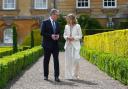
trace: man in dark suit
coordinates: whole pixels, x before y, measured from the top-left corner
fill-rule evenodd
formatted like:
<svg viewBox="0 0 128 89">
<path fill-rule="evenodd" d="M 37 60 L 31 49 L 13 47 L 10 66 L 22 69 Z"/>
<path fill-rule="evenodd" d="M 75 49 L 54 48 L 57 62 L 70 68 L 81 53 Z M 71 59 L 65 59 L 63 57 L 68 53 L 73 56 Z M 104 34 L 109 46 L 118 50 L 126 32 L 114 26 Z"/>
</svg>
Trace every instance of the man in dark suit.
<svg viewBox="0 0 128 89">
<path fill-rule="evenodd" d="M 51 54 L 53 55 L 54 65 L 54 73 L 55 81 L 60 82 L 59 75 L 59 58 L 58 60 L 59 52 L 58 40 L 59 38 L 60 28 L 58 22 L 56 22 L 57 19 L 59 15 L 59 11 L 57 9 L 53 9 L 50 11 L 50 15 L 49 19 L 43 21 L 41 27 L 41 34 L 43 37 L 42 46 L 44 49 L 44 59 L 43 63 L 44 71 L 44 80 L 48 80 L 49 70 L 49 63 Z"/>
</svg>

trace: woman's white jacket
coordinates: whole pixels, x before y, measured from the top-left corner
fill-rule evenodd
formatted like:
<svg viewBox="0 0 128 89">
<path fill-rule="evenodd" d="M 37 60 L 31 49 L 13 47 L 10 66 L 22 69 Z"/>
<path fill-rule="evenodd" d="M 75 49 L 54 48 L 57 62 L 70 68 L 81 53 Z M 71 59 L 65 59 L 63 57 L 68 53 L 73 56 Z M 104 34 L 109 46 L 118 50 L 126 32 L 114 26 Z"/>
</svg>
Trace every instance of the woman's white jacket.
<svg viewBox="0 0 128 89">
<path fill-rule="evenodd" d="M 69 41 L 67 40 L 67 36 L 68 38 L 71 34 L 74 39 L 71 43 L 74 47 L 76 50 L 80 50 L 80 46 L 81 48 L 80 43 L 80 39 L 82 38 L 82 34 L 80 25 L 78 24 L 77 24 L 71 29 L 69 25 L 65 25 L 64 33 L 63 36 L 66 41 L 65 44 L 64 49 L 66 49 L 67 45 L 68 47 Z"/>
</svg>

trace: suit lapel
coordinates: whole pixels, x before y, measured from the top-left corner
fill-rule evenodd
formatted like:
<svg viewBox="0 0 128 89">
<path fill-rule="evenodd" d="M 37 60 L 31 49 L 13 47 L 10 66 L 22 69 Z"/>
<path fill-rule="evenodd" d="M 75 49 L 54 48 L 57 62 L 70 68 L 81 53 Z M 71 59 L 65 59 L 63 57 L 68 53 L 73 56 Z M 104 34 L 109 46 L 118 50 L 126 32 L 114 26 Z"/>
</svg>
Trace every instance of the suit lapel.
<svg viewBox="0 0 128 89">
<path fill-rule="evenodd" d="M 50 26 L 50 31 L 51 29 L 53 33 L 53 27 L 51 22 L 49 18 L 48 21 L 48 22 Z"/>
<path fill-rule="evenodd" d="M 48 22 L 50 26 L 50 31 L 51 29 L 53 33 L 54 33 L 52 24 L 50 19 L 48 19 Z M 58 27 L 58 25 L 56 21 L 55 20 L 56 29 L 55 29 L 57 33 Z"/>
</svg>

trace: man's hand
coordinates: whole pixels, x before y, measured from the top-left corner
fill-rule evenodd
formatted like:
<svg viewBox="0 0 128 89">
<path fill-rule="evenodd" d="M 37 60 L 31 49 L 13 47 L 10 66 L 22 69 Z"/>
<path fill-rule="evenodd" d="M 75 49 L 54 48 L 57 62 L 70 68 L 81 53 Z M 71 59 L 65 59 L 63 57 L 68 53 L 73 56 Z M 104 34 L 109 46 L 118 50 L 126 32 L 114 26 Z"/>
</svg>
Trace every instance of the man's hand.
<svg viewBox="0 0 128 89">
<path fill-rule="evenodd" d="M 55 39 L 58 40 L 59 39 L 59 35 L 55 35 Z"/>
<path fill-rule="evenodd" d="M 55 34 L 52 34 L 51 37 L 54 41 L 55 39 Z"/>
<path fill-rule="evenodd" d="M 52 34 L 51 38 L 54 40 L 58 40 L 59 39 L 59 35 L 53 34 Z"/>
</svg>

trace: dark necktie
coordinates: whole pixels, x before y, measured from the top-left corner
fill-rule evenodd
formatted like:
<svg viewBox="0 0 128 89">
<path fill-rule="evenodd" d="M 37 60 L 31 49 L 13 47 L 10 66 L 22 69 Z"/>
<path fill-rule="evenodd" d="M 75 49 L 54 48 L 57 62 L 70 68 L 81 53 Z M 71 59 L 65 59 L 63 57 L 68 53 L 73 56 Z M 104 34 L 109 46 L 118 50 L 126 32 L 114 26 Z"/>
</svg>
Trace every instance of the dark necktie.
<svg viewBox="0 0 128 89">
<path fill-rule="evenodd" d="M 55 21 L 52 21 L 53 28 L 54 34 L 56 31 L 56 26 Z"/>
</svg>

